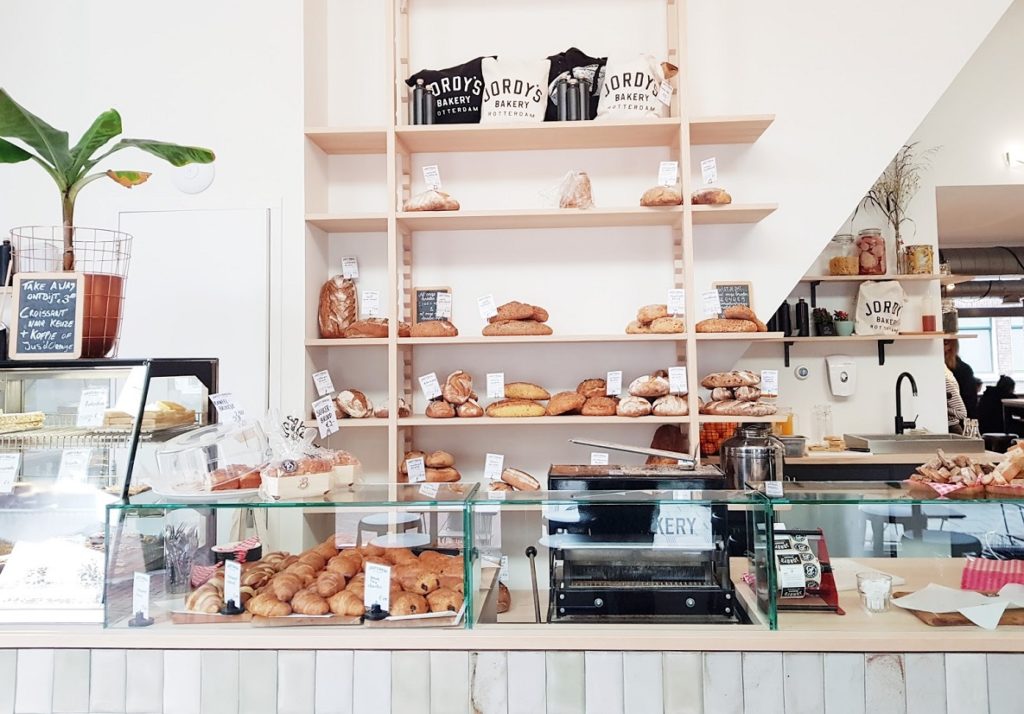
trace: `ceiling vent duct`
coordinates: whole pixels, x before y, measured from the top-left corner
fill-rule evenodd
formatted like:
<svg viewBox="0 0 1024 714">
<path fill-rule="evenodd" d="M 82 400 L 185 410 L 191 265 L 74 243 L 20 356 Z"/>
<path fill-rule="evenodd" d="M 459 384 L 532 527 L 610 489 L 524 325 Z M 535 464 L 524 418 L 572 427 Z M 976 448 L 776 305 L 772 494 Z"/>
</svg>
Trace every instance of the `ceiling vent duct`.
<svg viewBox="0 0 1024 714">
<path fill-rule="evenodd" d="M 940 251 L 940 258 L 942 262 L 949 262 L 953 275 L 970 275 L 987 276 L 1010 275 L 1024 275 L 1024 247 L 1014 246 L 1008 247 L 961 248 L 948 248 Z"/>
<path fill-rule="evenodd" d="M 954 286 L 947 287 L 946 291 L 947 297 L 960 298 L 987 298 L 991 297 L 1002 298 L 1010 298 L 1019 302 L 1024 293 L 1024 278 L 1015 280 L 978 280 L 960 283 Z"/>
</svg>

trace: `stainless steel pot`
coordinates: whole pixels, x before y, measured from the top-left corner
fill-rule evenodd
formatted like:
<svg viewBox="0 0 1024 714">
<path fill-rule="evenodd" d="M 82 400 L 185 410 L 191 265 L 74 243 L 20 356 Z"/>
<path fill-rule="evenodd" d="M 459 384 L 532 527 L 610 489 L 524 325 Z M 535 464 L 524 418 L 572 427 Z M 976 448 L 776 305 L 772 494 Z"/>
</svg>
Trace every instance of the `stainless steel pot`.
<svg viewBox="0 0 1024 714">
<path fill-rule="evenodd" d="M 747 423 L 741 425 L 734 436 L 723 443 L 720 449 L 722 466 L 728 488 L 741 489 L 745 486 L 773 480 L 783 481 L 785 445 L 771 433 L 770 424 L 760 423 Z"/>
</svg>

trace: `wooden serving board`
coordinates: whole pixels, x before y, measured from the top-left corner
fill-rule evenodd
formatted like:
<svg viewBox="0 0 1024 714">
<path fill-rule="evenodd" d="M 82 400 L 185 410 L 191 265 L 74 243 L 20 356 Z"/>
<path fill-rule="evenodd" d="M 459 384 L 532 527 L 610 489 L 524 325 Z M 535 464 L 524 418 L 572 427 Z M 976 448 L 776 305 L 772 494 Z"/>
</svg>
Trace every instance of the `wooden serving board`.
<svg viewBox="0 0 1024 714">
<path fill-rule="evenodd" d="M 252 615 L 247 612 L 236 615 L 228 615 L 185 612 L 171 612 L 171 621 L 175 624 L 227 624 L 232 623 L 247 622 L 252 619 Z"/>
<path fill-rule="evenodd" d="M 368 627 L 375 628 L 400 628 L 404 629 L 413 628 L 428 628 L 451 627 L 461 623 L 457 613 L 452 613 L 452 615 L 441 617 L 419 618 L 388 619 L 376 621 L 367 620 L 364 624 Z"/>
<path fill-rule="evenodd" d="M 945 613 L 932 613 L 913 610 L 908 610 L 926 625 L 937 627 L 958 626 L 977 626 L 959 612 Z M 999 626 L 1024 626 L 1024 608 L 1006 609 L 999 622 Z M 894 592 L 893 597 L 901 597 L 912 593 L 907 592 Z"/>
<path fill-rule="evenodd" d="M 336 615 L 324 616 L 313 616 L 291 615 L 283 617 L 273 617 L 251 616 L 251 624 L 255 627 L 284 627 L 307 626 L 332 626 L 359 625 L 361 621 L 360 616 L 340 616 Z"/>
</svg>

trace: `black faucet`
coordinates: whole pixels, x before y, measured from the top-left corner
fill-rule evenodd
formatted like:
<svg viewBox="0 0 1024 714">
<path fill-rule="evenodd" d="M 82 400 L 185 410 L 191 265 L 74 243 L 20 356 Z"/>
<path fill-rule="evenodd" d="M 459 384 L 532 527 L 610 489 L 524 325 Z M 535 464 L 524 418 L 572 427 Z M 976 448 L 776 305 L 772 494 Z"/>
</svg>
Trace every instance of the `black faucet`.
<svg viewBox="0 0 1024 714">
<path fill-rule="evenodd" d="M 916 429 L 916 421 L 917 417 L 912 421 L 905 421 L 902 415 L 901 388 L 904 378 L 909 379 L 913 396 L 918 396 L 918 392 L 916 382 L 913 376 L 908 372 L 903 372 L 898 377 L 896 381 L 896 403 L 895 434 L 903 434 L 906 428 Z"/>
</svg>

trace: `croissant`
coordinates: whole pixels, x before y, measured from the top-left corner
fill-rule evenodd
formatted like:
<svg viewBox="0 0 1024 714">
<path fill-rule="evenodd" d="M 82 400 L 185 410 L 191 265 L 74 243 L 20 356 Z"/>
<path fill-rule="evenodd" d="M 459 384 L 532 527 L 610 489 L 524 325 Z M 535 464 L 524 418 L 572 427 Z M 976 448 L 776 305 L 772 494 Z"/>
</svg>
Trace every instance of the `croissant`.
<svg viewBox="0 0 1024 714">
<path fill-rule="evenodd" d="M 343 555 L 339 555 L 332 558 L 327 564 L 327 571 L 332 572 L 347 578 L 351 578 L 359 572 L 362 562 L 352 557 L 347 557 Z"/>
<path fill-rule="evenodd" d="M 390 561 L 389 561 L 382 556 L 369 555 L 364 558 L 364 568 L 366 563 L 373 563 L 381 565 L 390 567 L 391 565 Z"/>
<path fill-rule="evenodd" d="M 284 570 L 293 564 L 298 562 L 298 557 L 293 555 L 288 555 L 278 563 L 277 567 L 279 572 Z"/>
<path fill-rule="evenodd" d="M 463 602 L 463 596 L 456 591 L 445 589 L 438 589 L 428 594 L 427 599 L 431 612 L 439 612 L 448 611 L 457 612 L 461 609 Z"/>
<path fill-rule="evenodd" d="M 386 550 L 380 546 L 376 546 L 369 544 L 361 546 L 357 549 L 364 557 L 369 556 L 374 556 L 381 557 L 385 554 Z"/>
<path fill-rule="evenodd" d="M 406 591 L 423 595 L 430 593 L 436 590 L 440 587 L 440 582 L 437 574 L 430 572 L 423 572 L 408 576 L 401 581 L 401 585 Z"/>
<path fill-rule="evenodd" d="M 210 614 L 214 614 L 219 612 L 223 604 L 222 594 L 215 588 L 204 585 L 192 593 L 186 602 L 186 609 L 190 611 Z"/>
<path fill-rule="evenodd" d="M 429 612 L 429 606 L 425 598 L 418 594 L 405 592 L 398 595 L 390 602 L 390 614 L 398 616 L 421 614 Z"/>
<path fill-rule="evenodd" d="M 316 590 L 321 597 L 328 598 L 345 589 L 346 579 L 343 575 L 329 571 L 324 571 L 319 575 L 315 584 Z"/>
<path fill-rule="evenodd" d="M 316 575 L 317 569 L 307 563 L 298 562 L 291 565 L 285 570 L 285 573 L 293 574 L 301 579 L 303 587 L 307 586 L 312 582 Z"/>
<path fill-rule="evenodd" d="M 364 614 L 365 610 L 362 598 L 349 591 L 342 591 L 330 597 L 327 601 L 331 612 L 337 615 L 348 616 L 360 616 Z"/>
<path fill-rule="evenodd" d="M 325 562 L 338 554 L 338 550 L 335 544 L 335 536 L 333 535 L 322 543 L 314 548 L 312 552 L 315 552 L 324 558 Z"/>
<path fill-rule="evenodd" d="M 323 615 L 328 613 L 330 609 L 326 600 L 316 593 L 308 590 L 304 590 L 297 593 L 291 601 L 291 609 L 296 613 L 306 615 Z"/>
<path fill-rule="evenodd" d="M 323 569 L 326 565 L 327 559 L 319 553 L 314 550 L 310 550 L 299 556 L 299 563 L 301 563 L 309 565 L 316 571 Z"/>
<path fill-rule="evenodd" d="M 276 575 L 270 582 L 268 587 L 276 599 L 287 602 L 291 600 L 298 591 L 302 589 L 303 585 L 302 579 L 298 576 L 287 572 Z"/>
<path fill-rule="evenodd" d="M 408 562 L 418 562 L 417 557 L 407 548 L 389 548 L 386 552 L 384 557 L 391 563 L 394 565 L 399 565 Z"/>
<path fill-rule="evenodd" d="M 345 589 L 345 592 L 351 592 L 362 601 L 364 597 L 364 581 L 360 580 L 354 580 L 349 582 Z"/>
<path fill-rule="evenodd" d="M 419 556 L 419 562 L 425 566 L 436 563 L 438 568 L 442 567 L 446 563 L 451 560 L 451 557 L 431 550 L 424 550 Z"/>
<path fill-rule="evenodd" d="M 246 610 L 255 615 L 265 617 L 283 617 L 291 614 L 292 610 L 290 605 L 277 599 L 268 593 L 263 593 L 250 599 L 246 605 Z"/>
<path fill-rule="evenodd" d="M 255 588 L 259 588 L 265 585 L 275 573 L 273 569 L 266 567 L 260 567 L 249 570 L 242 575 L 241 582 L 242 586 L 250 586 Z"/>
</svg>

